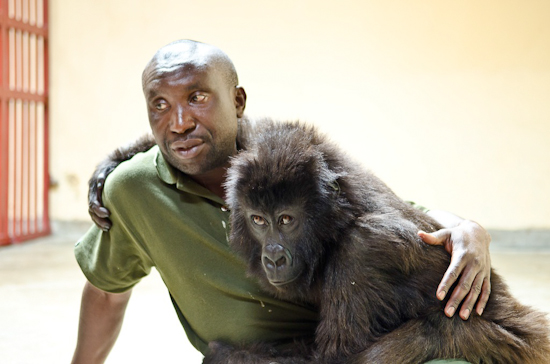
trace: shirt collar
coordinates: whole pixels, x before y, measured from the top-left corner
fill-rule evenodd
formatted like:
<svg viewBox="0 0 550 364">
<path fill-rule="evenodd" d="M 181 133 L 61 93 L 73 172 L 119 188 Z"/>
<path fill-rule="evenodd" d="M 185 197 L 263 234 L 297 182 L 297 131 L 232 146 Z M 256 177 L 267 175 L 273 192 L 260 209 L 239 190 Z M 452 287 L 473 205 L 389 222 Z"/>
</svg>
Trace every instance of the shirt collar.
<svg viewBox="0 0 550 364">
<path fill-rule="evenodd" d="M 166 161 L 158 147 L 157 146 L 156 155 L 154 161 L 158 176 L 162 181 L 168 184 L 175 185 L 177 189 L 189 193 L 209 199 L 223 205 L 226 204 L 224 200 L 207 189 L 192 179 L 192 178 L 178 170 Z"/>
</svg>

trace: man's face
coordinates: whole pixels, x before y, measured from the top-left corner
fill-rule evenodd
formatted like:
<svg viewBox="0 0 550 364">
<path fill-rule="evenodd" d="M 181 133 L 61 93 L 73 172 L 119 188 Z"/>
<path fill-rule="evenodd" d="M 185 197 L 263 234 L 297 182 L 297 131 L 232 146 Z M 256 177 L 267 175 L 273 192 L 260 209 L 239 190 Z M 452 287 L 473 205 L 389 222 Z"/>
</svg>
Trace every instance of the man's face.
<svg viewBox="0 0 550 364">
<path fill-rule="evenodd" d="M 210 67 L 198 67 L 188 64 L 168 72 L 162 72 L 156 69 L 150 71 L 144 83 L 144 88 L 150 125 L 159 148 L 169 163 L 186 174 L 198 176 L 214 169 L 228 165 L 229 157 L 236 153 L 237 118 L 243 115 L 246 97 L 242 89 L 229 85 L 219 71 Z"/>
</svg>

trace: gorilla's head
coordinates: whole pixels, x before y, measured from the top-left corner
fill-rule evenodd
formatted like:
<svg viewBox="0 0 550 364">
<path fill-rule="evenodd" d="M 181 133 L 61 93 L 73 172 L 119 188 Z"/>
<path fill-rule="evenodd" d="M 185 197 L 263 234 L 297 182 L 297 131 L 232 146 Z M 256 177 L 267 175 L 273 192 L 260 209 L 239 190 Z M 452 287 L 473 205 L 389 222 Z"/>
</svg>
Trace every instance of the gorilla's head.
<svg viewBox="0 0 550 364">
<path fill-rule="evenodd" d="M 299 123 L 265 123 L 260 138 L 247 150 L 240 153 L 232 162 L 226 185 L 228 200 L 231 211 L 231 246 L 248 261 L 249 273 L 261 280 L 267 288 L 280 296 L 295 298 L 312 286 L 316 270 L 321 266 L 327 253 L 334 244 L 347 217 L 342 212 L 342 200 L 339 195 L 338 184 L 338 174 L 328 168 L 323 152 L 316 147 L 321 141 L 314 129 Z"/>
</svg>

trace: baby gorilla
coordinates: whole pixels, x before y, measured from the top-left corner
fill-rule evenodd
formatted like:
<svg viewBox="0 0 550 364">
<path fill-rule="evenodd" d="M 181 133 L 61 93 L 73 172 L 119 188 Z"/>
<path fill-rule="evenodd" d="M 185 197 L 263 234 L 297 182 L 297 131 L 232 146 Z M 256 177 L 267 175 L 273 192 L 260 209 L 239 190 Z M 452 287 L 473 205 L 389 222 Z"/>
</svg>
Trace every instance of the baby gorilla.
<svg viewBox="0 0 550 364">
<path fill-rule="evenodd" d="M 400 199 L 380 180 L 349 160 L 340 150 L 312 127 L 297 123 L 276 123 L 265 121 L 257 125 L 262 130 L 258 139 L 232 161 L 226 185 L 231 215 L 231 247 L 247 261 L 249 274 L 261 281 L 263 288 L 279 298 L 316 306 L 320 312 L 320 321 L 316 332 L 314 345 L 304 352 L 302 344 L 297 344 L 294 352 L 279 354 L 268 344 L 246 348 L 233 348 L 221 343 L 212 343 L 203 363 L 421 363 L 438 358 L 463 358 L 472 363 L 550 363 L 550 350 L 547 322 L 544 315 L 522 305 L 511 296 L 501 278 L 495 272 L 491 274 L 492 293 L 482 316 L 474 315 L 466 322 L 457 317 L 449 318 L 442 313 L 446 302 L 439 302 L 435 296 L 437 286 L 451 260 L 443 248 L 423 244 L 417 235 L 418 229 L 430 232 L 441 228 L 437 222 Z"/>
</svg>

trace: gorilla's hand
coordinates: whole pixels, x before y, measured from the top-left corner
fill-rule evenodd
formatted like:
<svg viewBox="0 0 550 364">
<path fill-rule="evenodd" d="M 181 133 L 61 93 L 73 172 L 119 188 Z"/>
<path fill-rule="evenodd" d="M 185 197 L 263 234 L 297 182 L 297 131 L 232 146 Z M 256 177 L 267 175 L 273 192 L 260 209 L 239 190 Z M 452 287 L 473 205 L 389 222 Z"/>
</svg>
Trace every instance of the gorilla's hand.
<svg viewBox="0 0 550 364">
<path fill-rule="evenodd" d="M 109 218 L 110 214 L 109 210 L 103 206 L 102 195 L 103 189 L 107 176 L 121 163 L 129 159 L 138 153 L 146 151 L 156 144 L 152 134 L 148 134 L 139 138 L 133 142 L 119 148 L 110 153 L 97 167 L 89 181 L 89 190 L 88 195 L 89 209 L 89 213 L 92 219 L 97 226 L 104 231 L 108 231 L 111 227 L 112 223 Z"/>
<path fill-rule="evenodd" d="M 438 299 L 443 300 L 447 294 L 450 287 L 459 279 L 458 283 L 451 295 L 445 308 L 445 313 L 449 318 L 453 316 L 458 306 L 463 302 L 459 315 L 464 320 L 468 319 L 477 300 L 476 310 L 477 314 L 481 315 L 489 298 L 491 289 L 490 280 L 491 266 L 489 248 L 491 238 L 488 232 L 480 225 L 470 220 L 462 220 L 457 226 L 440 230 L 430 234 L 423 232 L 418 232 L 423 241 L 431 245 L 442 245 L 451 255 L 451 263 L 436 292 Z"/>
<path fill-rule="evenodd" d="M 96 171 L 89 182 L 89 190 L 88 194 L 89 208 L 89 213 L 93 221 L 98 227 L 104 231 L 107 231 L 111 228 L 112 224 L 109 218 L 110 214 L 109 210 L 103 206 L 102 195 L 103 188 L 106 176 L 105 171 Z"/>
</svg>

